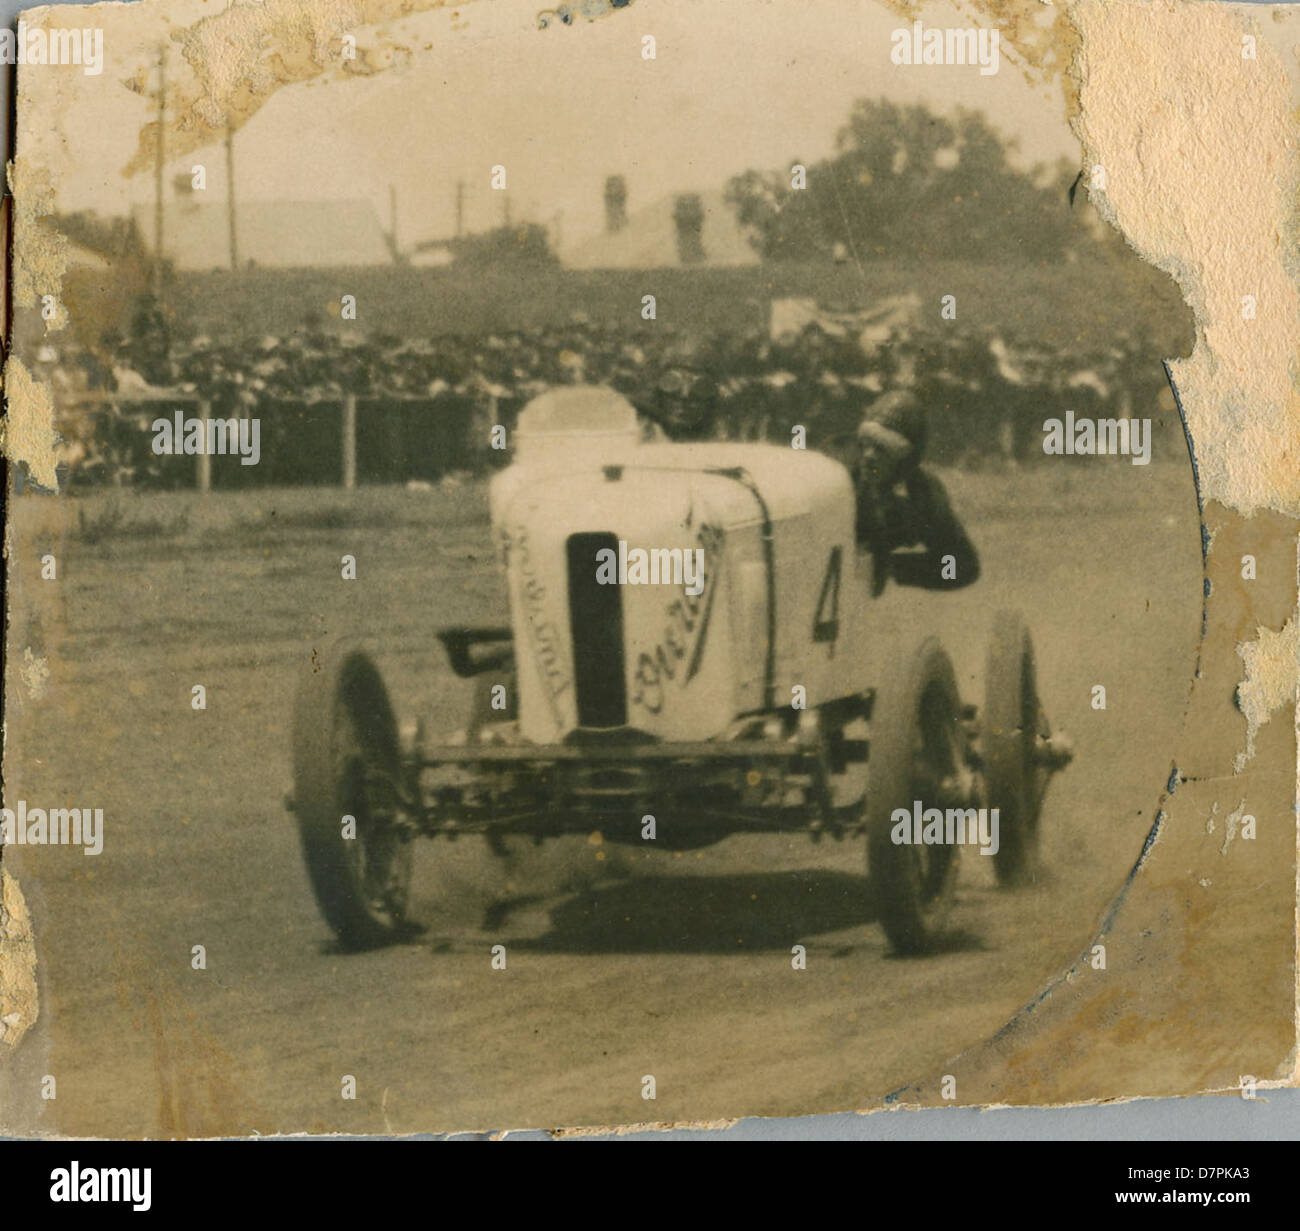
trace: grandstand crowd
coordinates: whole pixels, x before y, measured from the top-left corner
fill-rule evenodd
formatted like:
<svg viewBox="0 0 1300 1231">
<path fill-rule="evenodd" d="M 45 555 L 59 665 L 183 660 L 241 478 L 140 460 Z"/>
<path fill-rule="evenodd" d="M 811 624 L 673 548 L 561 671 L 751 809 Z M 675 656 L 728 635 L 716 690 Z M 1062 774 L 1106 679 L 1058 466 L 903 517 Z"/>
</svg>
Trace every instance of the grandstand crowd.
<svg viewBox="0 0 1300 1231">
<path fill-rule="evenodd" d="M 504 459 L 488 445 L 492 424 L 511 425 L 529 399 L 556 385 L 586 383 L 612 385 L 675 439 L 789 440 L 795 424 L 805 428 L 808 447 L 836 451 L 853 433 L 877 396 L 908 387 L 928 410 L 932 459 L 944 465 L 1023 465 L 1038 453 L 1043 419 L 1067 411 L 1094 417 L 1169 416 L 1173 406 L 1155 348 L 1139 329 L 1107 346 L 1052 351 L 975 326 L 950 322 L 923 328 L 906 322 L 868 340 L 842 323 L 811 322 L 776 335 L 759 330 L 690 337 L 667 326 L 629 333 L 586 321 L 513 332 L 422 338 L 330 333 L 318 326 L 254 341 L 168 336 L 158 317 L 145 309 L 126 331 L 93 350 L 70 347 L 55 334 L 34 349 L 33 373 L 54 387 L 61 483 L 181 486 L 193 481 L 190 470 L 151 455 L 149 425 L 157 416 L 203 402 L 210 416 L 260 416 L 264 456 L 278 448 L 288 453 L 259 477 L 245 472 L 240 481 L 318 482 L 337 472 L 332 460 L 296 468 L 289 457 L 311 457 L 309 434 L 330 435 L 345 395 L 358 397 L 358 441 L 370 434 L 383 440 L 365 477 L 376 481 L 482 472 Z"/>
</svg>

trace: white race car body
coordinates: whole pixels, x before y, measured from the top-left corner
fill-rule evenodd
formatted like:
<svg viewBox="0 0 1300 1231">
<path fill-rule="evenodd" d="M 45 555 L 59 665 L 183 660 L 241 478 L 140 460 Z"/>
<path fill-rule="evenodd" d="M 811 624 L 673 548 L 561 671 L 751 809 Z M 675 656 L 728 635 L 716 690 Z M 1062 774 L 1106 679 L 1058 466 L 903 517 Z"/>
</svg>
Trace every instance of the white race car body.
<svg viewBox="0 0 1300 1231">
<path fill-rule="evenodd" d="M 737 716 L 782 707 L 812 708 L 848 691 L 843 662 L 850 634 L 854 540 L 853 491 L 846 469 L 823 455 L 780 446 L 748 443 L 643 443 L 633 407 L 609 389 L 573 388 L 553 391 L 532 402 L 519 418 L 516 459 L 491 484 L 491 517 L 507 576 L 518 690 L 519 734 L 528 742 L 554 744 L 581 732 L 628 730 L 663 740 L 700 741 L 721 735 Z M 691 562 L 702 561 L 702 576 L 692 576 Z"/>
<path fill-rule="evenodd" d="M 854 669 L 854 491 L 845 468 L 825 456 L 774 445 L 645 442 L 633 407 L 610 390 L 568 387 L 543 395 L 525 408 L 516 430 L 515 461 L 492 480 L 489 505 L 508 583 L 511 626 L 441 628 L 438 634 L 455 675 L 477 678 L 468 727 L 444 744 L 429 744 L 419 723 L 402 739 L 378 669 L 364 650 L 344 645 L 304 674 L 295 713 L 294 800 L 308 870 L 324 915 L 345 944 L 376 944 L 404 934 L 411 873 L 410 838 L 481 835 L 494 855 L 511 856 L 507 836 L 587 835 L 587 842 L 683 851 L 741 834 L 805 832 L 811 839 L 866 837 L 873 910 L 899 953 L 925 952 L 944 942 L 960 841 L 899 840 L 899 818 L 937 815 L 949 827 L 993 808 L 995 867 L 1000 884 L 1030 883 L 1035 873 L 1038 817 L 1049 777 L 1072 757 L 1068 742 L 1052 733 L 1038 698 L 1029 633 L 1014 613 L 997 617 L 988 660 L 988 726 L 959 697 L 952 665 L 934 637 L 890 661 L 879 682 L 866 684 Z M 356 834 L 340 833 L 339 816 L 356 820 Z"/>
</svg>

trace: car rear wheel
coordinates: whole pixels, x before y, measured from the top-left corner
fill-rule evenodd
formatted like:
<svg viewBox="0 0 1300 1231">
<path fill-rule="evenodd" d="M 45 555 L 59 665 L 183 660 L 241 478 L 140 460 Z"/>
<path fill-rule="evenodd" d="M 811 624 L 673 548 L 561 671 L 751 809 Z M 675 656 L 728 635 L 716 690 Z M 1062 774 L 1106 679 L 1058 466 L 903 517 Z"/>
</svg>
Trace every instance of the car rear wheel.
<svg viewBox="0 0 1300 1231">
<path fill-rule="evenodd" d="M 1039 817 L 1050 771 L 1043 765 L 1038 753 L 1040 740 L 1050 736 L 1050 728 L 1037 694 L 1034 652 L 1029 633 L 1017 613 L 1001 612 L 995 618 L 987 658 L 985 708 L 982 716 L 981 739 L 988 807 L 999 809 L 1000 847 L 993 860 L 999 883 L 1010 888 L 1034 883 L 1039 873 Z"/>
<path fill-rule="evenodd" d="M 294 731 L 294 807 L 308 873 L 322 914 L 341 942 L 348 947 L 370 947 L 390 941 L 404 931 L 412 868 L 411 834 L 401 825 L 400 750 L 395 719 L 381 676 L 368 655 L 354 647 L 340 646 L 325 652 L 323 665 L 314 662 L 312 673 L 303 680 L 296 700 Z"/>
<path fill-rule="evenodd" d="M 963 748 L 959 701 L 952 665 L 936 639 L 930 638 L 909 658 L 900 659 L 876 691 L 872 705 L 865 807 L 869 874 L 882 925 L 895 951 L 906 955 L 929 951 L 943 935 L 953 896 L 958 863 L 958 847 L 948 844 L 929 845 L 895 841 L 894 810 L 905 809 L 909 819 L 900 836 L 912 837 L 913 805 L 919 800 L 922 808 L 941 807 L 963 765 Z"/>
</svg>

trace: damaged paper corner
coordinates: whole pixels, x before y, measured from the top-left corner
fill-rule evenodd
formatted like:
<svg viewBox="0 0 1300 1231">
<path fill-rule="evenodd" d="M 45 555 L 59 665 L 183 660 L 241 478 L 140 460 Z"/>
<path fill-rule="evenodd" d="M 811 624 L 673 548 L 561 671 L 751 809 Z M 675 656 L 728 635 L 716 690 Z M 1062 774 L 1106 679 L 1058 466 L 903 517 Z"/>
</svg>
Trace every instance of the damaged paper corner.
<svg viewBox="0 0 1300 1231">
<path fill-rule="evenodd" d="M 57 438 L 54 426 L 54 406 L 49 386 L 33 378 L 23 363 L 16 356 L 11 356 L 4 369 L 5 416 L 0 425 L 0 449 L 12 464 L 25 464 L 35 483 L 52 490 L 57 489 L 55 445 Z"/>
<path fill-rule="evenodd" d="M 13 231 L 9 276 L 14 307 L 32 307 L 44 300 L 53 306 L 51 313 L 42 312 L 48 330 L 61 328 L 67 317 L 59 294 L 67 262 L 67 239 L 40 221 L 54 210 L 54 192 L 48 170 L 33 168 L 20 160 L 7 164 Z M 50 388 L 43 382 L 35 380 L 16 355 L 10 355 L 3 370 L 4 417 L 0 424 L 0 451 L 12 464 L 25 464 L 33 480 L 45 488 L 56 489 L 54 409 Z"/>
<path fill-rule="evenodd" d="M 1297 685 L 1297 666 L 1300 662 L 1300 626 L 1293 618 L 1279 631 L 1260 627 L 1258 640 L 1239 643 L 1236 651 L 1244 665 L 1244 677 L 1237 691 L 1237 704 L 1247 722 L 1246 748 L 1236 758 L 1234 771 L 1240 773 L 1255 753 L 1255 738 L 1260 728 L 1278 709 L 1295 702 Z"/>
<path fill-rule="evenodd" d="M 1300 306 L 1292 247 L 1297 192 L 1296 129 L 1289 68 L 1259 30 L 1272 10 L 1249 13 L 1222 6 L 1080 0 L 1069 11 L 1083 38 L 1078 60 L 1080 109 L 1076 121 L 1093 187 L 1092 200 L 1142 257 L 1173 277 L 1196 316 L 1197 340 L 1192 356 L 1170 365 L 1193 441 L 1202 500 L 1216 500 L 1246 516 L 1261 507 L 1300 516 L 1300 402 L 1293 363 L 1300 350 Z"/>
<path fill-rule="evenodd" d="M 36 165 L 29 159 L 19 158 L 7 164 L 7 178 L 13 214 L 12 221 L 13 232 L 9 273 L 14 307 L 34 307 L 45 296 L 54 296 L 54 316 L 43 313 L 47 329 L 60 327 L 66 320 L 66 312 L 58 304 L 58 295 L 67 266 L 69 240 L 54 228 L 46 225 L 42 220 L 55 213 L 55 193 L 52 176 L 48 167 Z"/>
<path fill-rule="evenodd" d="M 38 997 L 36 975 L 36 951 L 30 915 L 16 879 L 0 867 L 0 1045 L 14 1048 L 35 1022 L 38 1014 Z"/>
<path fill-rule="evenodd" d="M 30 646 L 24 648 L 22 662 L 18 668 L 19 676 L 30 700 L 41 700 L 46 692 L 50 675 L 50 670 L 47 658 L 42 654 L 34 654 Z"/>
<path fill-rule="evenodd" d="M 1069 12 L 1083 39 L 1077 65 L 1080 105 L 1076 123 L 1094 188 L 1092 200 L 1144 258 L 1174 277 L 1196 317 L 1197 341 L 1192 354 L 1169 365 L 1191 438 L 1201 502 L 1215 501 L 1245 518 L 1263 509 L 1300 517 L 1300 299 L 1295 227 L 1300 191 L 1295 83 L 1300 77 L 1300 14 L 1283 6 L 1239 7 L 1079 0 Z M 1246 743 L 1234 760 L 1238 774 L 1254 754 L 1255 735 L 1272 712 L 1296 701 L 1300 662 L 1294 616 L 1280 630 L 1256 625 L 1258 638 L 1239 641 L 1236 652 L 1245 667 L 1236 702 L 1247 720 Z"/>
<path fill-rule="evenodd" d="M 237 131 L 281 88 L 326 77 L 330 64 L 341 65 L 340 76 L 371 76 L 409 60 L 411 49 L 385 35 L 385 23 L 443 6 L 443 0 L 368 0 L 364 7 L 349 0 L 268 0 L 264 3 L 226 6 L 173 33 L 176 49 L 193 71 L 194 83 L 168 95 L 173 116 L 166 123 L 164 136 L 170 156 L 204 146 L 223 130 Z M 138 148 L 122 173 L 131 176 L 153 163 L 159 125 L 152 119 L 141 127 Z M 141 95 L 149 90 L 149 66 L 142 66 L 126 85 Z M 355 32 L 364 26 L 368 31 L 360 41 Z"/>
</svg>

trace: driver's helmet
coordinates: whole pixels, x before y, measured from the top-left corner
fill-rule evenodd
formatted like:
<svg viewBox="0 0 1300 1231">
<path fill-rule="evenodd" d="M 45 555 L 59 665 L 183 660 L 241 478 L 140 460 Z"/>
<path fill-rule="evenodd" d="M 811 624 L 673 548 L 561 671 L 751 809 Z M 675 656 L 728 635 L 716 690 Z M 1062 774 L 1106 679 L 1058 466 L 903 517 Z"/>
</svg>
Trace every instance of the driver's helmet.
<svg viewBox="0 0 1300 1231">
<path fill-rule="evenodd" d="M 654 388 L 654 415 L 673 440 L 693 440 L 707 438 L 711 432 L 717 393 L 716 385 L 699 371 L 674 366 L 661 373 Z"/>
<path fill-rule="evenodd" d="M 860 424 L 857 435 L 860 449 L 881 455 L 898 470 L 906 469 L 919 463 L 924 453 L 928 432 L 926 417 L 919 401 L 908 391 L 894 390 L 873 401 L 868 417 Z"/>
</svg>

